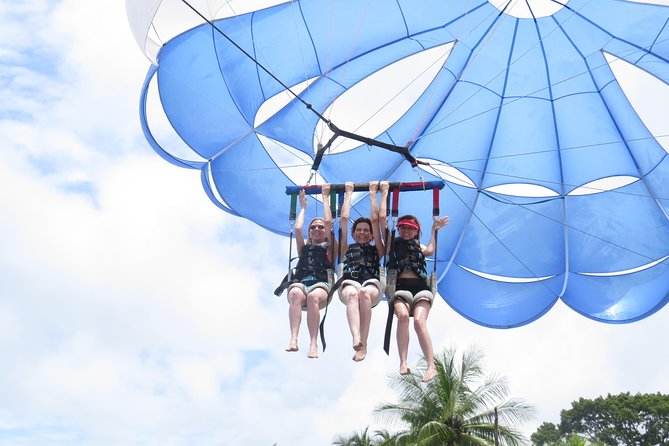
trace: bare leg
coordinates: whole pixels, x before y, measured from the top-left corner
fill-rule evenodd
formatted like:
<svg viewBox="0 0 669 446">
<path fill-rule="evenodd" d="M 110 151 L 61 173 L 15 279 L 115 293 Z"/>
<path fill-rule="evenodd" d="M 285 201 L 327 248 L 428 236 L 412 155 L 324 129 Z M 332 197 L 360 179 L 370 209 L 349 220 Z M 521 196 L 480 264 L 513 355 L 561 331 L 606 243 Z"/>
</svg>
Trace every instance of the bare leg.
<svg viewBox="0 0 669 446">
<path fill-rule="evenodd" d="M 372 299 L 375 299 L 378 295 L 378 289 L 373 286 L 368 286 L 359 290 L 358 295 L 360 318 L 360 334 L 361 348 L 356 353 L 353 359 L 356 361 L 361 361 L 366 358 L 367 348 L 367 344 L 370 327 L 372 307 L 371 305 Z"/>
<path fill-rule="evenodd" d="M 360 314 L 358 296 L 358 292 L 354 286 L 346 286 L 343 291 L 346 302 L 346 314 L 352 337 L 353 347 L 354 350 L 358 351 L 362 345 L 361 346 L 360 333 Z"/>
<path fill-rule="evenodd" d="M 433 350 L 432 342 L 427 327 L 427 319 L 431 306 L 429 302 L 425 300 L 421 300 L 416 305 L 414 311 L 414 327 L 424 356 L 427 364 L 427 368 L 423 376 L 423 381 L 428 382 L 435 378 L 437 374 L 434 363 Z"/>
<path fill-rule="evenodd" d="M 298 337 L 302 314 L 302 307 L 306 301 L 306 297 L 300 288 L 292 288 L 289 292 L 288 296 L 289 304 L 289 319 L 291 338 L 288 346 L 285 350 L 289 352 L 293 352 L 298 350 Z"/>
<path fill-rule="evenodd" d="M 310 358 L 318 358 L 318 345 L 317 340 L 320 317 L 319 304 L 327 300 L 327 292 L 321 288 L 316 288 L 309 293 L 307 297 L 307 323 L 310 339 L 310 347 L 307 356 Z"/>
<path fill-rule="evenodd" d="M 409 306 L 404 300 L 396 299 L 394 303 L 394 311 L 398 320 L 396 337 L 397 341 L 398 351 L 400 359 L 400 374 L 405 375 L 410 373 L 407 363 L 408 348 L 409 342 Z"/>
</svg>

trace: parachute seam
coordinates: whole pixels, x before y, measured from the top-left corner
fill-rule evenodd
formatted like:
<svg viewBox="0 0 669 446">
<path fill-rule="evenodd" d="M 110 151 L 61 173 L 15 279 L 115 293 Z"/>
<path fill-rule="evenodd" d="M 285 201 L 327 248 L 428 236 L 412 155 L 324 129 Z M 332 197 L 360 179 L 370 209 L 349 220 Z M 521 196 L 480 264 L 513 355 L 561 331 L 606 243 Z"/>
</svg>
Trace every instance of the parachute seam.
<svg viewBox="0 0 669 446">
<path fill-rule="evenodd" d="M 487 3 L 484 2 L 460 15 L 449 22 L 443 25 L 435 27 L 416 33 L 400 38 L 394 40 L 364 52 L 347 61 L 346 63 L 349 63 L 353 60 L 355 60 L 381 48 L 387 47 L 393 45 L 406 39 L 412 40 L 416 41 L 415 37 L 425 34 L 428 34 L 438 29 L 447 29 L 448 26 L 458 21 L 467 16 L 471 12 L 481 8 Z M 332 68 L 332 70 L 336 69 L 342 66 L 344 64 L 338 64 Z M 471 57 L 471 53 L 468 60 L 468 62 Z M 463 67 L 464 70 L 464 64 Z"/>
<path fill-rule="evenodd" d="M 291 16 L 293 20 L 293 24 L 296 31 L 296 35 L 300 36 L 300 29 L 297 22 L 294 5 L 295 4 L 294 0 L 291 0 Z M 302 68 L 306 67 L 306 63 L 304 55 L 304 51 L 302 45 L 301 39 L 298 39 L 300 54 L 300 58 L 302 62 Z M 310 77 L 305 70 L 303 73 L 304 82 L 308 81 Z M 303 24 L 306 26 L 303 15 L 300 8 L 300 16 Z M 310 87 L 309 82 L 306 86 L 306 90 L 308 91 Z"/>
<path fill-rule="evenodd" d="M 431 68 L 443 56 L 441 56 L 427 68 L 424 70 L 396 94 L 390 98 L 364 121 L 355 129 L 356 132 L 361 128 L 368 122 L 377 115 L 385 108 L 389 105 L 402 93 L 407 89 Z M 389 130 L 386 130 L 382 133 L 389 135 Z M 456 42 L 454 41 L 451 47 L 451 52 Z M 418 41 L 414 39 L 409 39 L 412 40 L 422 46 Z M 451 73 L 453 71 L 447 70 Z M 412 55 L 406 57 L 412 57 Z"/>
<path fill-rule="evenodd" d="M 477 193 L 471 208 L 465 201 L 456 193 L 449 184 L 449 188 L 470 211 L 470 216 L 467 222 L 463 227 L 460 237 L 449 262 L 449 265 L 441 277 L 447 272 L 454 260 L 459 250 L 466 231 L 471 226 L 471 218 L 475 217 L 490 233 L 516 260 L 521 265 L 536 279 L 540 277 L 532 271 L 529 266 L 524 263 L 482 220 L 476 213 L 474 209 L 483 190 L 477 186 Z M 513 54 L 513 50 L 519 21 L 516 18 L 512 45 L 510 46 L 508 59 L 510 61 Z M 488 150 L 490 153 L 499 121 L 499 111 L 492 134 Z M 559 297 L 560 295 L 554 293 L 544 282 L 540 282 L 553 296 Z M 507 69 L 502 90 L 505 91 L 508 79 L 508 69 Z M 486 173 L 484 168 L 484 173 L 480 180 L 482 185 Z M 484 163 L 487 167 L 488 160 Z"/>
<path fill-rule="evenodd" d="M 509 199 L 502 199 L 501 197 L 495 201 L 503 202 L 509 204 L 520 207 L 530 212 L 556 223 L 560 224 L 569 229 L 576 231 L 605 243 L 652 261 L 656 261 L 659 260 L 619 244 L 583 230 L 565 222 L 561 222 L 547 215 L 537 211 L 525 204 L 517 203 Z M 665 261 L 663 261 L 656 263 L 669 267 L 669 262 Z M 565 197 L 558 197 L 564 200 Z M 491 192 L 487 192 L 488 195 Z"/>
<path fill-rule="evenodd" d="M 446 182 L 446 184 L 453 193 L 470 212 L 469 220 L 465 224 L 447 267 L 440 276 L 440 280 L 444 277 L 454 260 L 459 250 L 460 245 L 465 233 L 465 229 L 470 226 L 471 218 L 475 217 L 506 250 L 523 266 L 532 274 L 534 278 L 540 279 L 525 263 L 521 261 L 509 247 L 495 235 L 495 234 L 481 219 L 474 210 L 478 201 L 478 197 L 483 194 L 496 201 L 517 206 L 555 223 L 601 241 L 607 244 L 611 245 L 652 261 L 657 261 L 658 259 L 651 257 L 611 241 L 605 239 L 573 226 L 565 222 L 561 222 L 549 216 L 535 210 L 529 207 L 525 204 L 517 203 L 509 199 L 497 198 L 492 197 L 489 192 L 477 188 L 476 197 L 471 207 L 467 204 L 463 198 Z M 657 265 L 669 266 L 669 262 L 665 261 L 657 262 Z M 544 284 L 551 293 L 555 294 L 553 291 Z M 556 294 L 558 298 L 564 294 Z M 563 274 L 568 275 L 569 269 Z M 563 200 L 565 197 L 558 197 Z M 564 293 L 566 288 L 562 288 Z"/>
<path fill-rule="evenodd" d="M 321 70 L 323 77 L 330 79 L 329 73 L 331 45 L 330 45 L 332 34 L 332 20 L 333 14 L 332 12 L 333 0 L 329 1 L 330 10 L 330 14 L 328 14 L 328 37 L 329 41 L 326 49 L 324 65 Z M 327 96 L 328 85 L 329 84 L 325 83 L 322 94 L 323 110 L 327 110 L 326 100 Z M 325 132 L 324 127 L 321 127 L 320 132 L 321 133 L 317 135 L 317 139 L 320 143 Z M 316 48 L 316 46 L 312 39 L 312 43 Z"/>
<path fill-rule="evenodd" d="M 490 25 L 474 47 L 477 51 L 471 48 L 469 54 L 458 75 L 454 75 L 454 79 L 446 92 L 443 94 L 442 99 L 434 108 L 429 119 L 426 118 L 423 122 L 418 124 L 412 136 L 412 142 L 421 139 L 423 135 L 416 137 L 421 129 L 425 130 L 432 124 L 438 112 L 442 108 L 446 101 L 450 96 L 455 86 L 460 80 L 470 62 L 476 59 L 483 49 L 492 38 L 500 24 L 503 19 L 502 12 L 499 12 L 496 19 Z M 469 10 L 457 18 L 447 24 L 448 25 L 464 18 L 477 7 L 473 10 Z M 475 95 L 472 95 L 458 107 L 454 111 L 456 110 Z M 505 10 L 509 3 L 503 9 Z M 447 61 L 445 61 L 444 66 L 446 65 Z M 458 42 L 457 37 L 455 42 Z M 479 7 L 483 5 L 482 3 Z M 482 41 L 483 45 L 481 46 Z"/>
<path fill-rule="evenodd" d="M 610 82 L 600 88 L 600 87 L 592 73 L 592 70 L 586 57 L 582 54 L 580 50 L 563 29 L 563 33 L 574 48 L 583 59 L 584 64 L 589 68 L 588 73 L 593 84 L 597 89 L 597 94 L 605 108 L 611 121 L 614 125 L 635 167 L 640 179 L 650 194 L 650 198 L 652 198 L 662 214 L 667 218 L 669 217 L 663 207 L 659 202 L 652 189 L 648 183 L 637 162 L 617 122 L 612 114 L 609 106 L 601 92 Z M 647 132 L 652 135 L 643 122 L 642 123 Z M 606 66 L 610 69 L 607 62 L 599 66 Z M 625 42 L 623 40 L 613 36 L 614 39 Z M 605 60 L 603 55 L 600 50 L 603 59 Z"/>
<path fill-rule="evenodd" d="M 369 13 L 369 7 L 372 0 L 368 0 L 365 7 L 364 12 L 358 23 L 355 36 L 351 43 L 346 60 L 343 64 L 343 68 L 339 76 L 339 81 L 336 83 L 341 87 L 335 92 L 334 97 L 339 97 L 341 90 L 347 91 L 349 89 L 343 88 L 342 81 L 345 76 L 349 66 L 351 59 L 352 54 L 356 44 L 359 40 L 361 30 L 366 19 Z M 332 105 L 330 106 L 327 118 L 329 118 L 333 111 L 336 101 L 333 101 Z"/>
<path fill-rule="evenodd" d="M 593 22 L 588 18 L 584 16 L 577 11 L 571 8 L 566 4 L 563 6 L 568 9 L 580 18 L 586 21 L 607 35 L 611 37 L 611 39 L 623 42 L 632 47 L 637 49 L 637 50 L 645 52 L 654 56 L 665 62 L 669 63 L 669 60 L 662 57 L 656 54 L 651 51 L 625 39 L 620 38 L 612 33 Z M 654 45 L 655 41 L 651 46 Z"/>
<path fill-rule="evenodd" d="M 560 192 L 561 196 L 565 196 L 564 175 L 564 169 L 561 148 L 562 146 L 558 129 L 555 105 L 556 104 L 552 84 L 552 80 L 544 44 L 544 39 L 535 16 L 534 20 L 535 30 L 539 39 L 539 43 L 544 63 L 548 91 L 548 95 L 550 99 L 551 115 L 553 122 L 553 128 L 555 140 L 557 147 L 557 154 L 560 178 Z M 570 252 L 569 234 L 566 227 L 563 226 L 564 272 L 562 287 L 558 296 L 563 296 L 567 289 L 569 280 L 570 262 L 569 252 Z M 561 209 L 564 222 L 568 222 L 570 218 L 566 200 L 563 199 Z M 558 28 L 562 29 L 561 25 L 553 18 Z M 530 6 L 533 18 L 534 14 Z"/>
<path fill-rule="evenodd" d="M 316 46 L 314 42 L 310 27 L 309 26 L 304 15 L 304 11 L 302 9 L 302 5 L 298 1 L 298 7 L 307 32 L 307 34 L 311 43 L 313 52 L 317 62 L 320 71 L 323 73 L 323 70 L 318 52 L 316 50 Z"/>
<path fill-rule="evenodd" d="M 535 178 L 507 174 L 488 171 L 490 173 L 496 176 L 501 176 L 510 178 L 514 178 L 546 183 L 551 184 L 563 184 L 575 188 L 581 187 L 584 185 L 577 185 L 565 183 L 559 183 L 552 181 Z M 609 192 L 623 195 L 640 197 L 643 198 L 652 198 L 652 196 L 641 194 L 619 191 L 619 188 L 613 189 L 605 189 L 587 186 L 590 189 L 602 192 Z M 664 155 L 661 159 L 648 173 L 652 172 L 668 155 Z M 482 172 L 481 170 L 477 169 L 462 168 L 461 170 L 477 172 L 478 173 Z M 658 199 L 669 200 L 669 197 L 657 197 Z M 562 193 L 558 196 L 569 196 L 569 194 Z M 634 177 L 638 180 L 641 180 L 641 177 Z M 450 165 L 446 163 L 441 163 L 441 165 Z M 549 197 L 555 199 L 559 197 Z M 599 180 L 609 177 L 603 177 Z"/>
<path fill-rule="evenodd" d="M 260 81 L 260 72 L 256 58 L 257 59 L 263 59 L 267 63 L 266 59 L 255 44 L 254 34 L 253 30 L 249 30 L 247 26 L 242 21 L 237 14 L 237 13 L 228 1 L 227 5 L 235 15 L 235 17 L 241 28 L 247 31 L 253 43 L 254 54 L 255 58 L 252 59 L 256 66 L 255 66 L 258 78 Z M 295 19 L 295 7 L 294 9 L 295 0 L 290 0 L 292 17 Z M 304 53 L 300 44 L 300 54 L 302 61 L 302 65 L 305 66 L 304 57 Z M 258 82 L 263 92 L 263 99 L 267 100 L 262 83 Z M 303 113 L 300 108 L 300 116 L 307 124 L 307 121 Z M 304 82 L 309 80 L 307 73 L 305 71 L 304 76 Z M 295 29 L 299 32 L 299 29 L 296 22 L 294 22 Z M 255 18 L 255 13 L 258 11 L 253 11 L 252 22 Z M 289 89 L 286 93 L 293 93 Z M 307 90 L 311 85 L 307 84 Z M 257 116 L 257 109 L 256 111 L 256 118 Z M 255 116 L 254 118 L 254 125 L 255 123 Z"/>
<path fill-rule="evenodd" d="M 446 184 L 451 191 L 470 212 L 469 218 L 463 226 L 459 239 L 454 249 L 448 264 L 440 276 L 438 281 L 441 281 L 446 275 L 451 266 L 455 263 L 455 258 L 459 252 L 463 240 L 465 236 L 466 229 L 471 226 L 472 218 L 476 218 L 479 222 L 500 244 L 506 251 L 536 279 L 542 279 L 537 275 L 507 246 L 495 233 L 478 215 L 474 210 L 483 191 L 478 189 L 471 208 L 467 203 L 447 182 Z M 543 280 L 539 280 L 535 283 L 540 283 L 544 287 L 557 299 L 562 295 L 556 294 Z"/>
<path fill-rule="evenodd" d="M 478 85 L 480 89 L 475 92 L 473 93 L 458 106 L 438 121 L 436 122 L 435 126 L 438 125 L 449 117 L 481 91 L 479 90 L 484 88 L 500 75 L 505 72 L 515 63 L 532 50 L 538 43 L 531 47 L 521 55 L 513 62 L 509 64 L 493 77 L 484 85 L 476 84 L 472 82 L 473 85 Z M 419 139 L 421 138 L 458 124 L 495 109 L 496 107 L 492 108 L 492 109 L 476 114 L 471 117 L 463 119 L 457 122 L 429 132 L 424 132 Z M 498 14 L 498 18 L 500 17 L 509 5 L 511 0 L 510 0 Z M 482 37 L 474 47 L 478 47 L 484 37 Z M 558 29 L 556 28 L 547 35 L 550 35 Z M 531 93 L 532 94 L 543 90 L 543 88 Z M 570 16 L 565 21 L 570 19 L 574 16 Z M 486 36 L 490 28 L 490 27 L 486 31 Z M 592 0 L 588 0 L 586 4 L 590 2 Z M 462 82 L 459 78 L 457 82 Z"/>
<path fill-rule="evenodd" d="M 663 207 L 659 202 L 657 197 L 655 194 L 653 189 L 646 179 L 647 174 L 643 174 L 638 162 L 629 144 L 625 141 L 622 141 L 636 169 L 640 179 L 648 191 L 655 204 L 662 214 L 667 218 L 669 217 Z M 605 98 L 601 93 L 604 87 L 598 91 L 598 93 L 600 98 L 607 111 L 607 112 L 619 135 L 624 139 L 623 133 L 617 121 L 611 112 L 611 110 Z M 597 81 L 591 73 L 591 80 L 597 85 Z M 663 149 L 664 154 L 661 158 L 661 160 L 666 157 L 666 153 Z M 645 124 L 641 121 L 645 129 L 650 133 Z M 588 61 L 584 62 L 589 66 Z M 601 57 L 604 57 L 603 53 Z"/>
<path fill-rule="evenodd" d="M 312 107 L 311 104 L 306 103 L 301 97 L 293 92 L 292 89 L 283 82 L 267 68 L 256 59 L 254 58 L 238 44 L 219 28 L 218 28 L 214 22 L 208 19 L 186 0 L 180 0 L 185 4 L 211 26 L 215 30 L 258 66 L 283 87 L 287 91 L 291 93 L 294 97 L 302 103 L 310 110 L 314 113 L 321 119 L 325 120 L 325 118 Z"/>
<path fill-rule="evenodd" d="M 239 115 L 243 117 L 244 122 L 252 128 L 253 128 L 253 123 L 248 121 L 246 115 L 240 107 L 237 101 L 230 88 L 221 66 L 221 61 L 219 56 L 218 47 L 215 36 L 215 32 L 214 29 L 211 29 L 212 37 L 212 43 L 219 73 L 227 91 L 230 96 L 235 107 L 239 113 Z M 259 75 L 258 73 L 258 81 L 260 85 Z M 257 69 L 257 63 L 256 65 L 256 71 Z M 264 91 L 263 96 L 264 98 Z"/>
<path fill-rule="evenodd" d="M 424 132 L 418 139 L 447 129 L 499 108 L 496 106 L 449 124 L 439 128 L 436 128 L 428 132 Z M 511 96 L 508 98 L 515 98 L 505 103 L 508 104 L 506 105 L 525 98 L 533 98 L 532 95 L 537 93 L 546 89 L 548 87 L 543 87 L 523 96 Z M 578 77 L 588 73 L 584 71 L 551 84 L 552 87 L 568 81 L 577 77 Z M 458 107 L 437 122 L 437 124 L 445 120 L 469 100 L 477 93 L 474 93 Z M 591 92 L 581 92 L 568 94 L 554 99 L 557 100 L 567 97 L 582 94 L 589 94 L 597 92 L 593 91 Z M 466 83 L 470 83 L 474 85 L 478 85 L 472 82 L 459 80 L 459 82 Z M 606 63 L 595 67 L 596 68 L 610 64 Z M 633 54 L 639 50 L 633 50 L 628 54 Z M 637 68 L 647 72 L 647 70 L 637 66 Z M 493 91 L 487 90 L 498 96 L 500 95 Z M 478 86 L 482 88 L 486 88 L 485 84 Z M 543 98 L 536 97 L 536 99 L 547 100 Z M 624 60 L 622 57 L 618 57 L 618 60 Z M 663 42 L 669 40 L 669 38 L 662 41 Z"/>
<path fill-rule="evenodd" d="M 664 24 L 659 31 L 653 42 L 650 46 L 649 49 L 652 49 L 655 45 L 657 42 L 657 41 L 664 30 L 669 24 L 669 19 L 667 19 Z"/>
</svg>

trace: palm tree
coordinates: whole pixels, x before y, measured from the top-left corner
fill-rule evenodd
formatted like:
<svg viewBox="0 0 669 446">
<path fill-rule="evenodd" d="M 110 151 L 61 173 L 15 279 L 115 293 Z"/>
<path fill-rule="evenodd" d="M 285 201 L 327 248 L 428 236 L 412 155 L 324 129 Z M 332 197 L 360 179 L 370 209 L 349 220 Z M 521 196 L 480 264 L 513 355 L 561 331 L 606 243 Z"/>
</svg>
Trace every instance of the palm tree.
<svg viewBox="0 0 669 446">
<path fill-rule="evenodd" d="M 485 376 L 482 364 L 483 355 L 478 351 L 470 349 L 463 354 L 461 360 L 457 361 L 455 350 L 450 349 L 434 358 L 438 376 L 426 385 L 417 374 L 402 375 L 396 374 L 391 376 L 391 386 L 399 390 L 399 402 L 392 404 L 381 404 L 375 411 L 386 421 L 406 427 L 394 435 L 394 444 L 461 446 L 494 444 L 496 428 L 495 418 L 497 412 L 499 419 L 497 429 L 500 445 L 515 446 L 525 443 L 525 439 L 515 426 L 531 417 L 532 408 L 526 403 L 508 398 L 508 387 L 505 379 L 495 375 Z"/>
<path fill-rule="evenodd" d="M 367 427 L 360 433 L 355 433 L 348 437 L 340 435 L 336 438 L 332 444 L 336 446 L 376 446 L 376 442 L 374 442 L 373 438 L 368 435 L 368 431 L 369 427 Z"/>
</svg>

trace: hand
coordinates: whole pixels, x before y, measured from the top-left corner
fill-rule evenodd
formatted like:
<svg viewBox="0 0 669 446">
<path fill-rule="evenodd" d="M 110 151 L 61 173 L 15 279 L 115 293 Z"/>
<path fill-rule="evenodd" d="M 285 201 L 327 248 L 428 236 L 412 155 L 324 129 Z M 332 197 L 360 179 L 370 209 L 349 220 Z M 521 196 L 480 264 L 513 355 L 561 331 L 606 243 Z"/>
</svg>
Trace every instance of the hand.
<svg viewBox="0 0 669 446">
<path fill-rule="evenodd" d="M 323 199 L 324 197 L 324 202 L 326 197 L 329 197 L 330 189 L 330 184 L 328 183 L 322 185 L 322 190 L 321 188 Z"/>
<path fill-rule="evenodd" d="M 389 188 L 389 182 L 387 181 L 384 181 L 380 182 L 380 190 L 383 192 L 388 192 Z"/>
<path fill-rule="evenodd" d="M 351 182 L 346 182 L 345 185 L 345 192 L 346 194 L 350 194 L 353 192 L 354 188 L 354 184 Z"/>
<path fill-rule="evenodd" d="M 303 210 L 304 209 L 307 207 L 307 201 L 306 194 L 304 189 L 301 189 L 299 193 L 299 198 L 300 206 Z"/>
<path fill-rule="evenodd" d="M 371 194 L 376 194 L 378 189 L 378 185 L 379 185 L 378 181 L 371 181 L 369 184 L 369 190 Z"/>
<path fill-rule="evenodd" d="M 435 219 L 433 223 L 433 229 L 438 230 L 448 225 L 449 221 L 449 216 L 445 216 Z"/>
</svg>

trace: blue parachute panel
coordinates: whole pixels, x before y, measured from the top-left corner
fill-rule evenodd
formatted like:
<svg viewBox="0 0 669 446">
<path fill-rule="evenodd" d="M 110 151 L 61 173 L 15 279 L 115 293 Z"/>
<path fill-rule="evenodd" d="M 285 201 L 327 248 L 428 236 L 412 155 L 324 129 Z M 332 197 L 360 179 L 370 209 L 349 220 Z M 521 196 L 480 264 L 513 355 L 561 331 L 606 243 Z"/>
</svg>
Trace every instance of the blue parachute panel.
<svg viewBox="0 0 669 446">
<path fill-rule="evenodd" d="M 608 277 L 571 274 L 569 280 L 567 289 L 563 297 L 564 302 L 575 310 L 588 317 L 602 322 L 619 323 L 632 322 L 651 315 L 666 304 L 669 299 L 667 291 L 669 287 L 669 264 L 665 262 L 648 269 L 630 274 L 619 276 Z"/>
<path fill-rule="evenodd" d="M 562 223 L 563 208 L 561 200 L 551 200 L 535 203 L 528 200 L 511 199 L 498 195 L 479 194 L 472 216 L 464 230 L 461 244 L 454 262 L 460 265 L 482 273 L 515 278 L 535 279 L 564 274 L 565 270 L 564 249 L 564 229 Z M 521 229 L 524 233 L 522 237 L 516 236 Z"/>
<path fill-rule="evenodd" d="M 481 277 L 463 269 L 457 265 L 453 265 L 439 285 L 439 292 L 453 309 L 470 320 L 479 324 L 495 328 L 509 328 L 524 325 L 538 318 L 550 309 L 555 303 L 561 290 L 564 279 L 562 275 L 541 281 L 530 283 L 512 283 L 500 282 Z"/>
<path fill-rule="evenodd" d="M 605 322 L 630 322 L 651 314 L 666 303 L 669 286 L 666 269 L 669 252 L 669 165 L 666 148 L 642 118 L 614 75 L 607 57 L 617 57 L 669 85 L 669 7 L 612 0 L 571 0 L 551 15 L 532 19 L 514 17 L 486 1 L 432 0 L 340 0 L 335 4 L 316 0 L 292 1 L 246 15 L 214 21 L 227 38 L 207 24 L 186 31 L 164 44 L 158 56 L 157 76 L 160 101 L 170 124 L 194 154 L 192 161 L 173 154 L 153 138 L 144 113 L 141 121 L 150 144 L 164 158 L 180 166 L 201 169 L 205 191 L 224 211 L 244 217 L 273 232 L 289 233 L 287 185 L 306 184 L 318 145 L 328 143 L 320 127 L 336 123 L 341 98 L 393 63 L 435 55 L 429 49 L 452 47 L 428 85 L 407 104 L 383 85 L 375 84 L 371 93 L 402 109 L 367 137 L 408 149 L 412 155 L 431 164 L 412 168 L 400 154 L 358 143 L 343 151 L 326 151 L 318 172 L 326 182 L 411 181 L 442 179 L 448 183 L 440 193 L 442 215 L 449 215 L 452 223 L 439 234 L 438 263 L 439 293 L 457 311 L 474 322 L 491 327 L 516 327 L 540 317 L 560 298 L 582 315 Z M 425 240 L 431 220 L 431 193 L 410 192 L 400 197 L 400 214 L 413 213 L 422 221 Z M 353 107 L 344 111 L 358 124 L 341 129 L 355 133 L 372 117 Z M 350 216 L 368 215 L 368 196 L 361 195 Z M 322 213 L 322 203 L 310 196 L 307 219 Z M 282 103 L 273 100 L 287 94 L 292 98 Z M 625 178 L 626 185 L 607 186 Z M 299 93 L 299 100 L 281 84 Z"/>
</svg>

